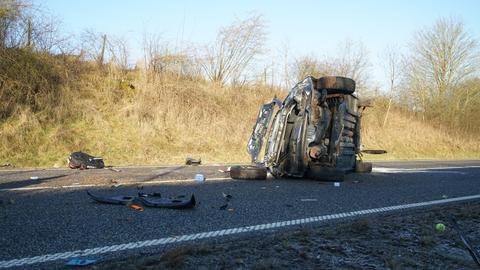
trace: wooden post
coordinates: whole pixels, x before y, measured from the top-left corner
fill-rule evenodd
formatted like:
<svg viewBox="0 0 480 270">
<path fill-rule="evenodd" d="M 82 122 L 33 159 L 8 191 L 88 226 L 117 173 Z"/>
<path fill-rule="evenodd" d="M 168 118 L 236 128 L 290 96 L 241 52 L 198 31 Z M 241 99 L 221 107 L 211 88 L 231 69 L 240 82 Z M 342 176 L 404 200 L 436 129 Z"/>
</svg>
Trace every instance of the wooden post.
<svg viewBox="0 0 480 270">
<path fill-rule="evenodd" d="M 99 57 L 99 65 L 103 65 L 104 60 L 104 56 L 106 44 L 106 34 L 103 35 L 102 46 L 101 51 Z"/>
<path fill-rule="evenodd" d="M 31 17 L 28 17 L 27 26 L 27 43 L 26 45 L 29 50 L 31 47 L 31 38 L 32 34 L 31 23 Z"/>
</svg>

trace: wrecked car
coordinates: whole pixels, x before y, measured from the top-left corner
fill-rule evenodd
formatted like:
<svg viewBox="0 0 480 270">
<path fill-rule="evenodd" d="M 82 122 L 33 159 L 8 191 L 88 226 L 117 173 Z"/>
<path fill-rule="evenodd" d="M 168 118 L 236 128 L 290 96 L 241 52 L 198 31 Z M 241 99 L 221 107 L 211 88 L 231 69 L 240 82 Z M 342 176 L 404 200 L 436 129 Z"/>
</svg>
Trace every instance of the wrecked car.
<svg viewBox="0 0 480 270">
<path fill-rule="evenodd" d="M 355 81 L 349 78 L 334 76 L 328 76 L 317 79 L 313 77 L 308 77 L 294 86 L 283 102 L 275 98 L 270 102 L 262 106 L 247 145 L 247 150 L 251 157 L 252 165 L 232 167 L 230 172 L 233 179 L 265 179 L 268 171 L 275 177 L 305 177 L 321 180 L 328 180 L 332 178 L 342 181 L 345 173 L 352 172 L 371 172 L 373 164 L 362 161 L 361 138 L 361 121 L 362 113 L 367 104 L 361 102 L 355 93 Z M 263 159 L 259 159 L 262 147 L 266 138 Z M 277 109 L 272 120 L 276 107 Z"/>
</svg>

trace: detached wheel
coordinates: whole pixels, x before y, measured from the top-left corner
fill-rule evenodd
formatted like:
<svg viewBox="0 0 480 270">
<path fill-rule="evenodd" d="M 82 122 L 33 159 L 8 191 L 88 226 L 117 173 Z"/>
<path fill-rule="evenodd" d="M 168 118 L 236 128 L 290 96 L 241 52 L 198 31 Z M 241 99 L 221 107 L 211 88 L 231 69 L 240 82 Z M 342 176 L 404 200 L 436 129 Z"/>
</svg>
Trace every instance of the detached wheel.
<svg viewBox="0 0 480 270">
<path fill-rule="evenodd" d="M 372 172 L 372 163 L 368 162 L 358 161 L 356 162 L 355 171 L 357 173 L 368 173 Z"/>
<path fill-rule="evenodd" d="M 326 76 L 318 79 L 317 84 L 317 89 L 321 90 L 322 89 L 326 89 L 329 95 L 330 94 L 350 94 L 354 93 L 355 89 L 355 81 L 349 78 L 337 76 Z"/>
<path fill-rule="evenodd" d="M 250 165 L 247 165 L 243 166 L 232 166 L 230 170 L 230 174 L 231 178 L 235 179 L 252 180 L 265 180 L 267 177 L 267 169 L 264 167 Z"/>
</svg>

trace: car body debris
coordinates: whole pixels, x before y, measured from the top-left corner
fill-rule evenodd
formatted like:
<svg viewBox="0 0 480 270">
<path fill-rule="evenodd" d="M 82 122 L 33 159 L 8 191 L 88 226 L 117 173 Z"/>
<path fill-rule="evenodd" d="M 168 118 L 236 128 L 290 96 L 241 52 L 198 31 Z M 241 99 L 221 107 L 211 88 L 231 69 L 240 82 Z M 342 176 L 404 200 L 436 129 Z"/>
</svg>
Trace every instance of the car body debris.
<svg viewBox="0 0 480 270">
<path fill-rule="evenodd" d="M 201 165 L 201 159 L 196 159 L 189 157 L 187 157 L 186 160 L 185 164 L 188 165 Z"/>
<path fill-rule="evenodd" d="M 218 208 L 221 210 L 227 210 L 230 200 L 234 197 L 232 195 L 222 192 L 222 195 L 225 200 L 225 203 L 221 206 Z M 233 211 L 233 208 L 229 208 L 228 210 L 231 211 Z"/>
<path fill-rule="evenodd" d="M 68 166 L 69 168 L 74 169 L 101 169 L 105 167 L 103 159 L 99 157 L 95 157 L 86 153 L 79 151 L 80 152 L 75 152 L 71 153 L 67 160 Z"/>
<path fill-rule="evenodd" d="M 172 198 L 163 198 L 160 193 L 138 193 L 138 196 L 125 196 L 121 195 L 113 196 L 102 196 L 93 194 L 89 191 L 86 193 L 94 200 L 100 203 L 123 205 L 127 205 L 133 208 L 132 205 L 141 205 L 149 207 L 163 208 L 174 209 L 183 209 L 192 208 L 196 206 L 196 199 L 193 193 L 189 198 L 183 195 Z M 142 211 L 144 210 L 134 209 L 137 210 Z"/>
</svg>

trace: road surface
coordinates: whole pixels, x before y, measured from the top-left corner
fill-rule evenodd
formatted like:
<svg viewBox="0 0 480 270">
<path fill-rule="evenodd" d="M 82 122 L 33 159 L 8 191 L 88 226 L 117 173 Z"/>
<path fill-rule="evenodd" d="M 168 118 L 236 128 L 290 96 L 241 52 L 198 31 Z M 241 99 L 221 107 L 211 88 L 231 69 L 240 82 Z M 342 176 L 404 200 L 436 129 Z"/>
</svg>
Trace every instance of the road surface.
<svg viewBox="0 0 480 270">
<path fill-rule="evenodd" d="M 345 217 L 332 214 L 341 213 L 369 214 L 380 208 L 390 211 L 395 208 L 385 208 L 394 205 L 398 209 L 450 202 L 452 200 L 475 199 L 480 196 L 480 161 L 410 161 L 406 162 L 374 162 L 374 172 L 370 174 L 350 174 L 338 187 L 330 182 L 319 182 L 306 179 L 271 179 L 264 181 L 231 180 L 228 174 L 220 172 L 228 166 L 127 167 L 118 172 L 110 170 L 72 170 L 60 169 L 0 170 L 0 268 L 15 266 L 21 268 L 52 268 L 63 267 L 68 260 L 74 257 L 87 257 L 109 260 L 134 254 L 142 254 L 167 249 L 169 244 L 185 241 L 208 241 L 213 232 L 220 230 L 229 237 L 243 237 L 251 233 L 269 233 L 296 225 L 322 226 L 319 221 Z M 178 210 L 147 208 L 141 213 L 126 206 L 111 205 L 95 203 L 86 195 L 86 190 L 105 195 L 134 195 L 138 192 L 160 192 L 164 197 L 195 194 L 198 204 L 194 210 Z M 196 173 L 204 174 L 207 181 L 201 182 L 193 180 Z M 227 203 L 224 194 L 233 196 L 225 210 L 219 209 Z M 216 237 L 214 241 L 221 241 L 221 237 Z"/>
</svg>

